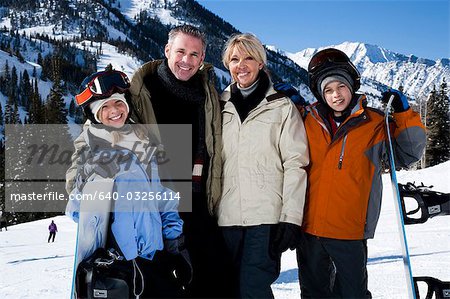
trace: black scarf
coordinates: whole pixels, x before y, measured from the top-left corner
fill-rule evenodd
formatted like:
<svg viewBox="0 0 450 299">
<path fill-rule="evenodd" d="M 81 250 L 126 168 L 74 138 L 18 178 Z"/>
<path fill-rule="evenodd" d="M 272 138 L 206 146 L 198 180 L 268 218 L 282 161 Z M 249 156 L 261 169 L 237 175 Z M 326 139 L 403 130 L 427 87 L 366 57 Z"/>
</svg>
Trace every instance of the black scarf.
<svg viewBox="0 0 450 299">
<path fill-rule="evenodd" d="M 178 80 L 169 68 L 167 59 L 157 67 L 156 82 L 148 82 L 152 96 L 152 101 L 154 104 L 155 112 L 164 114 L 165 123 L 188 123 L 192 124 L 192 159 L 193 165 L 202 165 L 202 172 L 200 176 L 193 176 L 193 192 L 204 192 L 206 182 L 209 159 L 206 148 L 205 137 L 205 129 L 206 125 L 205 116 L 205 109 L 206 95 L 201 75 L 197 73 L 187 81 Z M 157 82 L 162 86 L 153 88 L 150 86 L 156 83 Z M 152 93 L 152 89 L 157 92 Z M 156 118 L 158 121 L 158 114 Z"/>
<path fill-rule="evenodd" d="M 242 123 L 245 120 L 251 110 L 255 108 L 265 97 L 270 84 L 269 76 L 262 70 L 258 73 L 259 81 L 255 90 L 249 95 L 244 99 L 241 92 L 237 86 L 237 82 L 231 85 L 231 96 L 230 100 L 234 105 L 239 115 Z"/>
<path fill-rule="evenodd" d="M 200 76 L 198 73 L 196 74 L 187 81 L 182 81 L 177 79 L 168 66 L 167 58 L 166 60 L 158 66 L 157 71 L 158 76 L 166 90 L 174 96 L 187 102 L 202 103 L 205 101 L 205 93 L 202 84 Z"/>
</svg>

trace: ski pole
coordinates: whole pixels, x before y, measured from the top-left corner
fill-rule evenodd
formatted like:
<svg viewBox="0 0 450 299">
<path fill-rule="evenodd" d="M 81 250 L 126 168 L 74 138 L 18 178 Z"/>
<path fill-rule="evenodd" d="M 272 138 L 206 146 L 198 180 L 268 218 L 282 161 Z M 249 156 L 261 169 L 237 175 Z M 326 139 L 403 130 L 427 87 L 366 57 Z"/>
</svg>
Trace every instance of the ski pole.
<svg viewBox="0 0 450 299">
<path fill-rule="evenodd" d="M 395 163 L 394 154 L 391 135 L 390 133 L 389 118 L 389 114 L 392 103 L 394 99 L 394 95 L 391 95 L 385 109 L 385 123 L 387 134 L 389 147 L 388 150 L 388 154 L 390 162 L 390 172 L 392 187 L 394 198 L 394 202 L 397 215 L 397 223 L 402 237 L 401 244 L 405 275 L 406 275 L 406 283 L 408 291 L 409 297 L 410 298 L 416 299 L 416 297 L 413 278 L 411 269 L 410 258 L 407 241 L 404 220 L 403 222 L 404 216 L 403 215 L 401 199 L 397 181 Z"/>
</svg>

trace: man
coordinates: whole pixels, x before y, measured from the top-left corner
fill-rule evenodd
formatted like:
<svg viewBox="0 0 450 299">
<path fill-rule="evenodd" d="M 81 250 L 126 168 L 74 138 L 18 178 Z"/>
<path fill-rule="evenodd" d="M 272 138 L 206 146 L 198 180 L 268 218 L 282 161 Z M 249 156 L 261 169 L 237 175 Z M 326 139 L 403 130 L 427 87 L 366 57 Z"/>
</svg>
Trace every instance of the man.
<svg viewBox="0 0 450 299">
<path fill-rule="evenodd" d="M 141 124 L 192 124 L 192 212 L 179 213 L 184 221 L 183 231 L 185 238 L 185 245 L 190 253 L 193 269 L 193 278 L 191 284 L 186 287 L 187 297 L 234 297 L 234 288 L 230 287 L 231 263 L 227 262 L 223 240 L 218 228 L 216 219 L 212 216 L 219 200 L 221 192 L 221 127 L 219 97 L 214 87 L 214 70 L 212 65 L 203 63 L 205 57 L 206 45 L 204 34 L 191 25 L 183 25 L 170 30 L 165 51 L 166 59 L 147 62 L 138 69 L 133 76 L 130 88 L 133 110 L 131 119 Z M 73 173 L 76 153 L 74 153 L 72 168 L 67 171 L 67 189 L 70 193 L 73 182 Z M 164 143 L 164 136 L 160 136 L 160 132 L 155 132 L 156 138 Z"/>
<path fill-rule="evenodd" d="M 206 44 L 204 34 L 191 25 L 184 25 L 171 29 L 165 51 L 166 59 L 148 62 L 135 72 L 131 84 L 132 103 L 135 108 L 133 117 L 140 123 L 175 124 L 192 124 L 192 212 L 180 213 L 184 223 L 183 229 L 186 245 L 191 257 L 193 268 L 193 280 L 189 288 L 189 297 L 230 297 L 234 296 L 228 283 L 231 269 L 225 255 L 224 244 L 217 225 L 216 219 L 212 216 L 219 201 L 221 190 L 220 178 L 221 174 L 221 127 L 219 98 L 214 86 L 214 70 L 212 65 L 204 63 Z"/>
</svg>

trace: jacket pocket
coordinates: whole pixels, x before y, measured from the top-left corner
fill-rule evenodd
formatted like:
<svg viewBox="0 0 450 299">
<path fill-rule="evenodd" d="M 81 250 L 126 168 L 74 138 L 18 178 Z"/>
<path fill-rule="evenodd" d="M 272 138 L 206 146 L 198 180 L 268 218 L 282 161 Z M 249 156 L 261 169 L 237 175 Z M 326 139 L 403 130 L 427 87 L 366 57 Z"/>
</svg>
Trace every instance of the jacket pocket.
<svg viewBox="0 0 450 299">
<path fill-rule="evenodd" d="M 222 126 L 224 126 L 231 122 L 233 119 L 234 115 L 232 113 L 226 112 L 222 112 Z"/>
<path fill-rule="evenodd" d="M 255 118 L 254 120 L 262 123 L 271 124 L 281 123 L 281 113 L 264 113 L 256 117 Z"/>
</svg>

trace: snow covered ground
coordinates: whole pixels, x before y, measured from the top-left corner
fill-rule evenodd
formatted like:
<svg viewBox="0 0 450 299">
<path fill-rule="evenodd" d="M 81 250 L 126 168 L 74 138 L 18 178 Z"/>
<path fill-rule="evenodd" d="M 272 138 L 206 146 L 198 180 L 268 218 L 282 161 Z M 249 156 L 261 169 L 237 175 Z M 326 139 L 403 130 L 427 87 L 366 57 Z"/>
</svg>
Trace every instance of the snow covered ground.
<svg viewBox="0 0 450 299">
<path fill-rule="evenodd" d="M 54 243 L 47 243 L 48 232 L 47 228 L 52 219 L 47 219 L 9 227 L 7 232 L 0 232 L 0 298 L 69 298 L 72 276 L 76 229 L 75 224 L 65 216 L 54 217 L 59 230 Z M 407 298 L 400 243 L 395 214 L 392 192 L 388 175 L 383 176 L 384 187 L 382 212 L 375 238 L 368 241 L 369 253 L 368 269 L 369 273 L 369 287 L 374 298 Z M 408 241 L 412 260 L 412 269 L 414 276 L 432 276 L 444 281 L 450 281 L 450 216 L 432 218 L 423 224 L 407 226 Z M 450 192 L 448 181 L 450 174 L 450 161 L 428 169 L 408 172 L 402 171 L 398 173 L 399 182 L 415 181 L 417 184 L 434 185 L 433 190 Z M 276 298 L 299 298 L 299 290 L 295 252 L 289 251 L 284 254 L 282 260 L 282 273 L 273 287 Z"/>
</svg>

